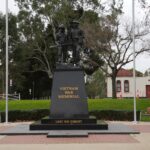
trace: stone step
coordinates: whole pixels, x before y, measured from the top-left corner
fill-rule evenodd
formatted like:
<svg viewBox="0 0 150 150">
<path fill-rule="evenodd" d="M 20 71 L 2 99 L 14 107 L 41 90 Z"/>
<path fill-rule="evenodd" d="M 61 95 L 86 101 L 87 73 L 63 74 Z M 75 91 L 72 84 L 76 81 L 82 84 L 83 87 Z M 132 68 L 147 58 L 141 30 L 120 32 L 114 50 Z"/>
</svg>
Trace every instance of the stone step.
<svg viewBox="0 0 150 150">
<path fill-rule="evenodd" d="M 95 124 L 42 124 L 39 122 L 40 123 L 35 123 L 30 125 L 30 130 L 108 130 L 108 125 L 107 123 Z"/>
<path fill-rule="evenodd" d="M 78 131 L 66 130 L 68 131 L 64 130 L 66 131 L 50 131 L 47 135 L 47 137 L 88 137 L 88 132 L 86 131 Z"/>
</svg>

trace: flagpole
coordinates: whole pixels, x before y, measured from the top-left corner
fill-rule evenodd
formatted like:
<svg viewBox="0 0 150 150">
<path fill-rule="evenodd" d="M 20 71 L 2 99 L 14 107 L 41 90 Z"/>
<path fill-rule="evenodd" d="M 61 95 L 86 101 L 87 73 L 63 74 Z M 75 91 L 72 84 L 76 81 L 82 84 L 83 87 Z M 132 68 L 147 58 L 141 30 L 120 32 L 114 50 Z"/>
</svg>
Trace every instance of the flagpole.
<svg viewBox="0 0 150 150">
<path fill-rule="evenodd" d="M 132 32 L 133 36 L 132 34 L 133 38 L 133 83 L 134 97 L 134 123 L 137 123 L 136 108 L 136 71 L 135 67 L 136 69 L 135 55 L 135 0 L 132 0 Z"/>
<path fill-rule="evenodd" d="M 6 88 L 6 104 L 5 108 L 6 106 L 5 111 L 5 123 L 8 123 L 8 58 L 9 60 L 8 55 L 8 39 L 9 41 L 8 36 L 8 0 L 6 0 L 6 86 L 5 84 Z"/>
</svg>

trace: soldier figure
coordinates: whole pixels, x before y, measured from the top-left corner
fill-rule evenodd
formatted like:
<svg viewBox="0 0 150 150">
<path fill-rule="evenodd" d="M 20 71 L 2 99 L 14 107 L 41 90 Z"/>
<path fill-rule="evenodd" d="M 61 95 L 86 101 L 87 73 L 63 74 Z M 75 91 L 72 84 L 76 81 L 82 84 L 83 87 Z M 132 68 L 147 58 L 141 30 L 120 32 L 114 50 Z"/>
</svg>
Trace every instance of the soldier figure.
<svg viewBox="0 0 150 150">
<path fill-rule="evenodd" d="M 66 37 L 65 28 L 63 24 L 59 26 L 58 31 L 56 34 L 56 41 L 58 44 L 58 62 L 61 62 L 62 63 L 67 61 L 67 49 L 65 45 L 66 39 Z"/>
<path fill-rule="evenodd" d="M 58 62 L 64 63 L 65 62 L 66 64 L 68 57 L 68 50 L 71 50 L 72 52 L 72 58 L 71 62 L 74 64 L 78 64 L 80 60 L 80 52 L 83 48 L 84 42 L 83 43 L 84 37 L 83 31 L 79 28 L 79 22 L 75 21 L 71 21 L 73 22 L 70 22 L 70 25 L 67 32 L 67 36 L 66 34 L 64 25 L 60 25 L 58 29 L 58 32 L 56 34 L 56 41 L 58 45 Z"/>
<path fill-rule="evenodd" d="M 82 50 L 83 46 L 83 41 L 84 37 L 83 32 L 79 27 L 79 22 L 75 21 L 71 21 L 73 22 L 70 22 L 70 27 L 68 33 L 68 38 L 71 44 L 70 43 L 73 54 L 73 59 L 72 61 L 74 64 L 78 64 L 80 60 L 80 51 Z"/>
</svg>

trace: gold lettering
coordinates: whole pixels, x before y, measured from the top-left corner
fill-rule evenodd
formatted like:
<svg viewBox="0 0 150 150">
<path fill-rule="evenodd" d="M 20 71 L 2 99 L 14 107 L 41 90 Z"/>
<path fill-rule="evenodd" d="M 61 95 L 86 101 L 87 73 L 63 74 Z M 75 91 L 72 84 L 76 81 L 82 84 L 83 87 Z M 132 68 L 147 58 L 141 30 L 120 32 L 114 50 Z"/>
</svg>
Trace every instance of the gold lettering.
<svg viewBox="0 0 150 150">
<path fill-rule="evenodd" d="M 76 91 L 80 90 L 79 89 L 78 87 L 61 87 L 59 88 L 62 94 L 58 95 L 58 99 L 79 99 L 80 98 L 79 95 L 76 95 Z"/>
<path fill-rule="evenodd" d="M 58 95 L 58 99 L 79 99 L 80 98 L 79 95 Z"/>
<path fill-rule="evenodd" d="M 73 91 L 77 91 L 78 89 L 78 87 L 60 87 L 59 89 L 62 91 L 66 91 L 70 90 Z"/>
<path fill-rule="evenodd" d="M 72 91 L 64 91 L 65 95 L 71 95 L 75 92 Z"/>
<path fill-rule="evenodd" d="M 55 120 L 55 123 L 58 124 L 82 124 L 83 123 L 82 120 Z"/>
</svg>

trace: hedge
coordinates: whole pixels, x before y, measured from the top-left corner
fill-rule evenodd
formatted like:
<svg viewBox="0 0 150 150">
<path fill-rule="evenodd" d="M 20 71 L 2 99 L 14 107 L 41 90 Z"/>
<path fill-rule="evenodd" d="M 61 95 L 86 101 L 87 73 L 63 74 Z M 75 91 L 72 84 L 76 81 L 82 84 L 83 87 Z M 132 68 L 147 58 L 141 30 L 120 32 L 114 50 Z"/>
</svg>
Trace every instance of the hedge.
<svg viewBox="0 0 150 150">
<path fill-rule="evenodd" d="M 49 110 L 47 109 L 38 109 L 36 110 L 12 110 L 8 112 L 9 120 L 10 122 L 21 121 L 30 121 L 35 120 L 35 121 L 39 120 L 44 117 L 48 115 L 49 115 Z M 1 122 L 4 122 L 5 120 L 5 112 L 1 112 Z"/>
<path fill-rule="evenodd" d="M 49 115 L 49 110 L 47 109 L 39 109 L 35 110 L 15 110 L 9 111 L 9 120 L 10 122 L 21 121 L 31 121 L 35 120 L 35 121 L 39 120 L 44 117 Z M 116 110 L 93 110 L 95 111 L 91 111 L 88 113 L 92 116 L 96 116 L 97 119 L 102 120 L 106 120 L 123 121 L 133 121 L 133 111 Z M 1 122 L 4 122 L 5 120 L 5 112 L 0 112 Z M 140 111 L 137 111 L 137 119 L 139 122 L 140 118 Z"/>
<path fill-rule="evenodd" d="M 96 117 L 98 120 L 103 120 L 118 121 L 133 121 L 134 119 L 134 113 L 133 111 L 117 110 L 96 110 L 94 111 L 90 111 L 90 112 L 89 114 Z M 136 112 L 137 116 L 137 121 L 141 120 L 140 119 L 140 111 L 138 111 Z"/>
</svg>

